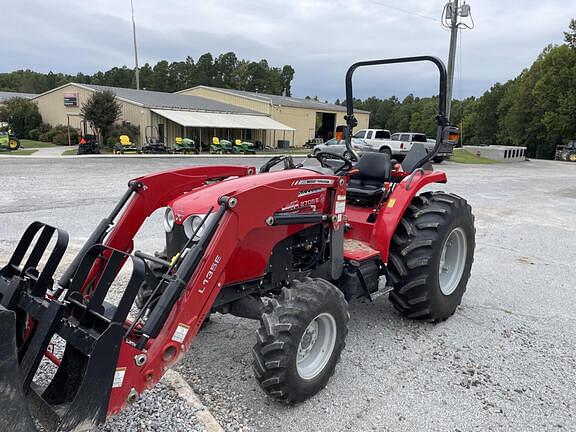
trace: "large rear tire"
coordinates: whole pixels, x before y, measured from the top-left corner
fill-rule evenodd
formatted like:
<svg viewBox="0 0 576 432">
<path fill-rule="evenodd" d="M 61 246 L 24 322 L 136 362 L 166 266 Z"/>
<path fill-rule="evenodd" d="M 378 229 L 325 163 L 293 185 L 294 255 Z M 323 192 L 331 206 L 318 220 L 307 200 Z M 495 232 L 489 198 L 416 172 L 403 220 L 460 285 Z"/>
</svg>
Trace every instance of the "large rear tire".
<svg viewBox="0 0 576 432">
<path fill-rule="evenodd" d="M 452 315 L 460 304 L 470 276 L 475 244 L 474 217 L 467 202 L 459 196 L 442 192 L 428 192 L 415 197 L 402 219 L 392 239 L 388 264 L 389 282 L 393 288 L 389 298 L 392 303 L 400 313 L 410 318 L 435 322 L 443 321 Z"/>
<path fill-rule="evenodd" d="M 254 358 L 253 368 L 255 376 L 262 389 L 273 398 L 286 403 L 298 403 L 312 396 L 325 387 L 334 370 L 344 348 L 349 318 L 348 305 L 342 292 L 332 284 L 322 279 L 312 279 L 308 278 L 303 281 L 295 281 L 291 288 L 284 288 L 279 298 L 271 300 L 268 311 L 262 315 L 261 326 L 257 332 L 258 340 L 253 350 Z"/>
</svg>

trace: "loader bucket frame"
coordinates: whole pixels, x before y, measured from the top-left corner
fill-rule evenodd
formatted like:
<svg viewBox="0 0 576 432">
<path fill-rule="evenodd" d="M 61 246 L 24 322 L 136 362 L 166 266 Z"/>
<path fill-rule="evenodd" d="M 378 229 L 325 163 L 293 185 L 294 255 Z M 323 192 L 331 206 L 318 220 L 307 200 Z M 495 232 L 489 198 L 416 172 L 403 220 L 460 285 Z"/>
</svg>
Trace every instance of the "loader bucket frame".
<svg viewBox="0 0 576 432">
<path fill-rule="evenodd" d="M 2 382 L 0 385 L 0 425 L 4 428 L 10 427 L 14 432 L 24 432 L 35 431 L 36 429 L 27 407 L 25 398 L 20 379 L 20 375 L 17 351 L 16 338 L 16 314 L 0 305 L 0 377 L 2 377 Z"/>
</svg>

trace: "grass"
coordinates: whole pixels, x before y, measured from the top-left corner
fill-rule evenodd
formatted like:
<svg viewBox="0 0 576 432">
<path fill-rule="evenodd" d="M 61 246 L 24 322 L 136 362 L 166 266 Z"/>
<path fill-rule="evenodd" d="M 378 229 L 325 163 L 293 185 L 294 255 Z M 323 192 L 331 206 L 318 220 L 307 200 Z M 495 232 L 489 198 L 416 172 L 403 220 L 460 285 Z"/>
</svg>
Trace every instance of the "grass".
<svg viewBox="0 0 576 432">
<path fill-rule="evenodd" d="M 51 142 L 44 142 L 33 140 L 26 139 L 22 139 L 20 140 L 21 148 L 42 148 L 55 147 L 56 145 Z"/>
<path fill-rule="evenodd" d="M 451 156 L 450 161 L 458 163 L 467 164 L 498 164 L 499 162 L 486 158 L 477 156 L 463 149 L 454 149 L 453 155 Z"/>
<path fill-rule="evenodd" d="M 66 150 L 60 155 L 64 156 L 77 155 L 77 150 L 75 149 L 68 149 L 70 150 Z"/>
<path fill-rule="evenodd" d="M 25 156 L 30 155 L 36 152 L 38 150 L 32 149 L 18 149 L 20 150 L 10 151 L 4 151 L 0 152 L 0 155 L 16 155 Z"/>
</svg>

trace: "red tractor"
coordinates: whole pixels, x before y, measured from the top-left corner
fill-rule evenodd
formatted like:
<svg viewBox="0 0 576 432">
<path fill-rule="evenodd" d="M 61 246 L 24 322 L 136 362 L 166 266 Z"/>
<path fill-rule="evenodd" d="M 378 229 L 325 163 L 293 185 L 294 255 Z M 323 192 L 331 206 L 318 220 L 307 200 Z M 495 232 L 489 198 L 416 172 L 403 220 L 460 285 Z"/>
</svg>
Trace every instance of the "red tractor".
<svg viewBox="0 0 576 432">
<path fill-rule="evenodd" d="M 122 410 L 150 388 L 185 354 L 205 320 L 214 311 L 261 321 L 254 348 L 254 374 L 262 389 L 274 399 L 293 404 L 313 396 L 327 384 L 344 349 L 348 322 L 348 302 L 388 292 L 394 307 L 406 317 L 433 322 L 445 320 L 457 310 L 469 279 L 475 243 L 474 219 L 466 200 L 445 192 L 420 192 L 425 185 L 447 182 L 445 172 L 434 172 L 430 162 L 449 135 L 444 110 L 446 99 L 446 74 L 443 62 L 430 56 L 355 63 L 345 78 L 348 104 L 346 138 L 350 154 L 357 160 L 349 141 L 355 122 L 352 104 L 352 74 L 358 67 L 402 62 L 431 61 L 441 70 L 437 142 L 433 152 L 416 145 L 400 166 L 386 154 L 367 153 L 356 161 L 325 152 L 296 165 L 290 156 L 274 157 L 259 170 L 246 166 L 216 166 L 185 168 L 133 179 L 119 204 L 99 225 L 57 284 L 52 279 L 69 241 L 66 232 L 36 221 L 27 229 L 8 264 L 0 272 L 0 425 L 18 430 L 36 430 L 31 414 L 47 431 L 87 430 Z M 166 250 L 155 256 L 134 250 L 133 238 L 147 217 L 165 207 Z M 111 286 L 127 262 L 132 271 L 117 305 L 105 301 Z M 56 364 L 57 370 L 48 385 L 41 388 L 34 377 L 44 356 Z M 49 347 L 56 334 L 66 345 L 59 357 Z"/>
</svg>

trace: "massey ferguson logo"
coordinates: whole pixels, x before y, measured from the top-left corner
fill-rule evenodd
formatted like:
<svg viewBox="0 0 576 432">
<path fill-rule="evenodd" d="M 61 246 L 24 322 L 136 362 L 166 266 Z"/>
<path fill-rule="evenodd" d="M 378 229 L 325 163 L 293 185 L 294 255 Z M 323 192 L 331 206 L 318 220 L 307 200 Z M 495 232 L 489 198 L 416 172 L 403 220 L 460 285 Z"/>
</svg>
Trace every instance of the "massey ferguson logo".
<svg viewBox="0 0 576 432">
<path fill-rule="evenodd" d="M 199 289 L 199 293 L 204 293 L 210 281 L 214 275 L 221 261 L 222 257 L 219 255 L 217 255 L 211 265 L 202 282 L 202 287 Z"/>
<path fill-rule="evenodd" d="M 333 180 L 320 178 L 321 179 L 310 179 L 294 181 L 292 184 L 293 186 L 300 185 L 333 185 L 334 181 Z"/>
</svg>

